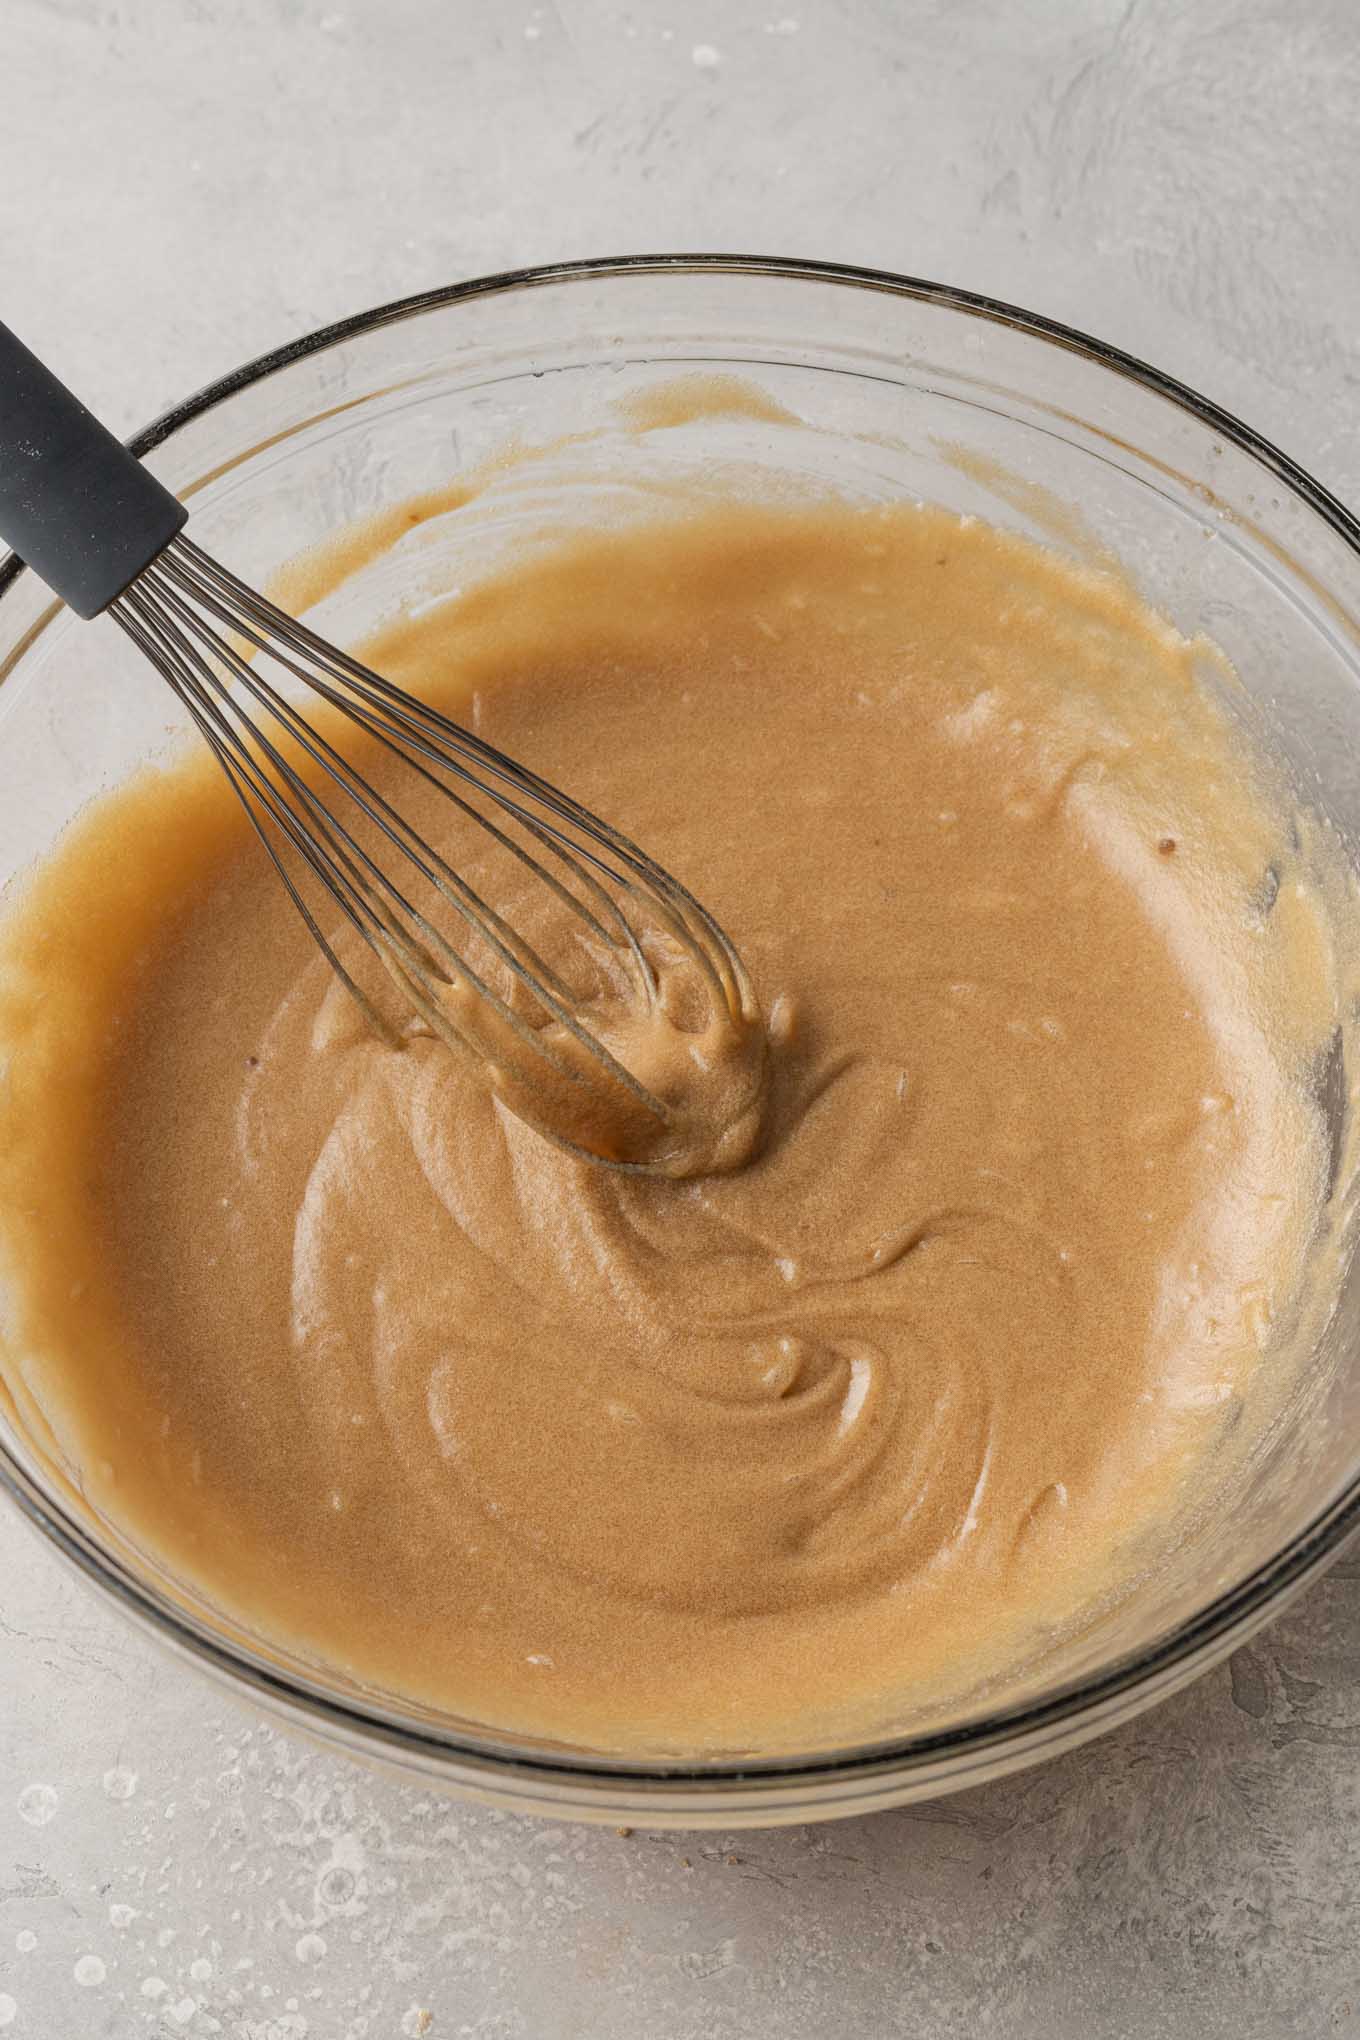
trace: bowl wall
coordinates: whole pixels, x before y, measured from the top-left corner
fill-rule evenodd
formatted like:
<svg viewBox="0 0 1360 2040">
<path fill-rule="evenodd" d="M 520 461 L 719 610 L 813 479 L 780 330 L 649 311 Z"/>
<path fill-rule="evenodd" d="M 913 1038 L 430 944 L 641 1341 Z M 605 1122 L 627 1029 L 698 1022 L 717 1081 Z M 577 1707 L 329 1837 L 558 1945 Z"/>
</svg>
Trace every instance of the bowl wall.
<svg viewBox="0 0 1360 2040">
<path fill-rule="evenodd" d="M 789 480 L 877 498 L 925 497 L 1079 553 L 1111 551 L 1182 632 L 1213 637 L 1241 675 L 1243 712 L 1306 802 L 1324 811 L 1360 867 L 1360 533 L 1323 491 L 1229 418 L 1110 351 L 1003 307 L 903 279 L 728 258 L 659 258 L 528 274 L 459 288 L 360 318 L 229 379 L 141 437 L 151 467 L 192 505 L 194 538 L 247 578 L 261 581 L 344 524 L 450 482 L 513 444 L 537 450 L 470 510 L 437 520 L 322 607 L 322 627 L 353 639 L 425 578 L 433 589 L 475 576 L 505 544 L 663 500 L 669 481 Z M 403 1711 L 251 1637 L 163 1573 L 84 1506 L 78 1481 L 22 1394 L 21 1359 L 0 1315 L 0 1479 L 37 1525 L 135 1618 L 296 1725 L 335 1744 L 507 1805 L 609 1820 L 730 1825 L 850 1813 L 980 1780 L 1105 1728 L 1227 1653 L 1332 1556 L 1360 1508 L 1360 1286 L 1349 1268 L 1309 1391 L 1271 1435 L 1232 1514 L 1205 1522 L 1167 1565 L 963 1719 L 919 1719 L 891 1746 L 677 1768 L 610 1763 L 585 1750 L 527 1748 L 483 1725 Z M 25 572 L 0 570 L 0 885 L 24 871 L 90 797 L 186 738 L 178 705 L 111 624 L 80 625 Z M 638 431 L 636 405 L 652 388 L 691 374 L 735 376 L 769 401 Z M 1325 1097 L 1341 1140 L 1345 1088 Z"/>
</svg>

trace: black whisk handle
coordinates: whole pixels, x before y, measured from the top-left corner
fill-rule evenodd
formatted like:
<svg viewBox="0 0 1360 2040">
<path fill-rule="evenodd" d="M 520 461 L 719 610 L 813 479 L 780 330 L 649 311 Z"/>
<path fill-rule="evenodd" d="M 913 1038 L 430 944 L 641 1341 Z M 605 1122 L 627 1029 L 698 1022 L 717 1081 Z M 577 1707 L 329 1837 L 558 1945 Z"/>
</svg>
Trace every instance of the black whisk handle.
<svg viewBox="0 0 1360 2040">
<path fill-rule="evenodd" d="M 187 519 L 187 510 L 6 327 L 0 322 L 0 536 L 81 618 L 100 614 L 165 547 Z"/>
</svg>

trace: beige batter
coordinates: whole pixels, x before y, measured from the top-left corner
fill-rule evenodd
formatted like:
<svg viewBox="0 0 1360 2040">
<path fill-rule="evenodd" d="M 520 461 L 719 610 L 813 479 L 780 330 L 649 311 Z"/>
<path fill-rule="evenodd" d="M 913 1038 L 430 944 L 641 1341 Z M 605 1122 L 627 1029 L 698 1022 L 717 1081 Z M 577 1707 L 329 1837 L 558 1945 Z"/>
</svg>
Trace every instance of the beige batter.
<svg viewBox="0 0 1360 2040">
<path fill-rule="evenodd" d="M 674 1179 L 592 1168 L 530 1131 L 443 1042 L 379 1043 L 311 946 L 206 759 L 143 778 L 88 811 L 10 913 L 0 994 L 10 1078 L 0 1101 L 0 1211 L 17 1297 L 8 1365 L 26 1408 L 45 1412 L 94 1506 L 259 1634 L 398 1694 L 494 1725 L 622 1751 L 768 1749 L 890 1729 L 935 1697 L 973 1692 L 1151 1563 L 1275 1357 L 1271 1327 L 1298 1293 L 1324 1178 L 1323 1139 L 1304 1081 L 1333 1018 L 1325 928 L 1239 738 L 1194 678 L 1197 656 L 1118 582 L 941 511 L 730 504 L 586 539 L 386 633 L 369 657 L 625 827 L 715 911 L 749 963 L 772 1038 L 761 1142 L 747 1167 Z"/>
</svg>

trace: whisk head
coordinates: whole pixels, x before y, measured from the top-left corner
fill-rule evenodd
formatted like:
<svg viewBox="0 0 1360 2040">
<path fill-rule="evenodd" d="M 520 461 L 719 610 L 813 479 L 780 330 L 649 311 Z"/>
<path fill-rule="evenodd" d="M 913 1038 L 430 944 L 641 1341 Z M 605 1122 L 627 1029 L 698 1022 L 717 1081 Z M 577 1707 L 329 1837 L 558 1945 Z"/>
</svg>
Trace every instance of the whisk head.
<svg viewBox="0 0 1360 2040">
<path fill-rule="evenodd" d="M 645 852 L 566 793 L 329 643 L 232 574 L 180 533 L 111 605 L 110 614 L 170 684 L 215 755 L 314 940 L 380 1036 L 397 1045 L 414 1017 L 442 1038 L 482 1058 L 506 1103 L 543 1133 L 598 1160 L 681 1175 L 737 1165 L 750 1154 L 758 1125 L 765 1042 L 753 987 L 737 950 L 705 907 Z M 723 1123 L 699 1130 L 655 1052 L 658 1040 L 693 1039 L 699 1064 L 727 1057 L 729 1083 Z M 459 848 L 439 848 L 374 780 L 409 785 L 427 815 L 434 794 Z M 408 1008 L 395 1021 L 350 966 L 366 950 L 380 961 Z M 492 903 L 491 890 L 518 903 L 514 920 Z"/>
</svg>

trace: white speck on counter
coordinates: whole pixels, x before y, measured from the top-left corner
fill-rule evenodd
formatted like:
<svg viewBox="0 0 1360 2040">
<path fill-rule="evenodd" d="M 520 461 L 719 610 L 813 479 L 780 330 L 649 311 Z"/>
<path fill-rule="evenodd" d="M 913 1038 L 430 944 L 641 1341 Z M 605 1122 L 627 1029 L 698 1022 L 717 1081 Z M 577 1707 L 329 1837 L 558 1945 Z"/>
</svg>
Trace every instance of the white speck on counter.
<svg viewBox="0 0 1360 2040">
<path fill-rule="evenodd" d="M 136 1771 L 122 1766 L 115 1766 L 104 1772 L 103 1779 L 103 1790 L 110 1799 L 117 1801 L 127 1801 L 133 1797 L 137 1789 L 138 1775 Z"/>
<path fill-rule="evenodd" d="M 48 1783 L 33 1783 L 23 1789 L 18 1796 L 16 1804 L 20 1818 L 33 1828 L 45 1827 L 55 1817 L 60 1802 L 58 1792 Z"/>
<path fill-rule="evenodd" d="M 711 44 L 702 43 L 694 46 L 691 53 L 692 62 L 696 68 L 707 70 L 715 70 L 721 65 L 721 53 Z"/>
<path fill-rule="evenodd" d="M 310 1965 L 318 1963 L 324 1959 L 327 1953 L 327 1943 L 323 1937 L 315 1933 L 301 1935 L 295 1946 L 295 1955 L 299 1962 Z"/>
<path fill-rule="evenodd" d="M 37 1935 L 32 1930 L 24 1929 L 17 1933 L 15 1939 L 15 1948 L 18 1953 L 25 1954 L 32 1952 L 38 1945 Z"/>
<path fill-rule="evenodd" d="M 75 1982 L 83 1988 L 96 1988 L 104 1983 L 107 1974 L 106 1965 L 99 1956 L 92 1954 L 85 1954 L 74 1963 L 73 1974 Z"/>
<path fill-rule="evenodd" d="M 0 2029 L 7 2028 L 15 2022 L 19 2010 L 16 2001 L 9 1993 L 0 1992 Z"/>
</svg>

